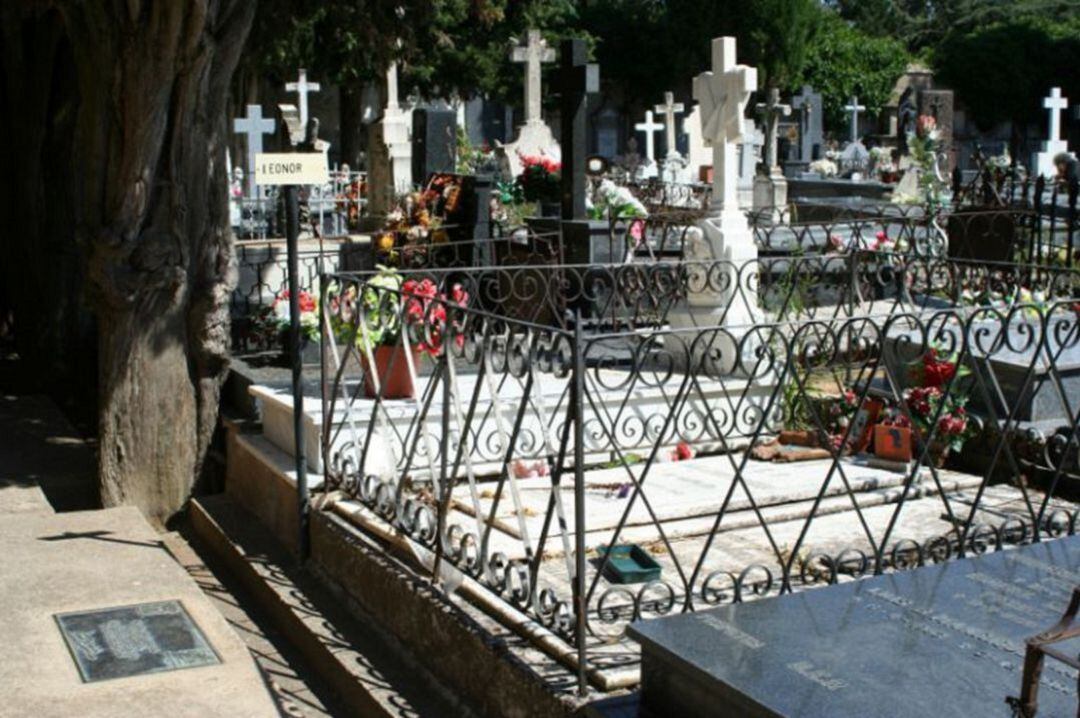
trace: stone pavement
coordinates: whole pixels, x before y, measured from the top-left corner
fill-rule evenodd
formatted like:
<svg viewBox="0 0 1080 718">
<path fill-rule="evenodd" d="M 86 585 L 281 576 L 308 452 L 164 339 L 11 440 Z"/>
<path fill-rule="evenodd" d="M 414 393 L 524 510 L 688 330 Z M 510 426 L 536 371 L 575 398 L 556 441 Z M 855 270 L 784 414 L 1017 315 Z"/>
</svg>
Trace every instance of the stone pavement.
<svg viewBox="0 0 1080 718">
<path fill-rule="evenodd" d="M 0 688 L 6 696 L 0 707 L 0 716 L 64 717 L 78 715 L 84 718 L 127 715 L 182 717 L 191 716 L 277 716 L 281 714 L 244 644 L 195 583 L 167 551 L 160 537 L 135 508 L 117 508 L 97 511 L 57 514 L 29 511 L 8 514 L 0 518 L 0 610 Z M 102 626 L 96 634 L 86 631 L 72 637 L 70 649 L 57 625 L 56 614 L 87 611 L 165 601 L 179 601 L 206 639 L 221 663 L 84 683 L 73 656 L 76 652 L 86 661 L 112 656 L 126 665 L 151 661 L 160 646 L 161 634 L 139 635 L 140 623 L 116 620 Z M 170 665 L 171 657 L 163 656 L 160 663 Z"/>
</svg>

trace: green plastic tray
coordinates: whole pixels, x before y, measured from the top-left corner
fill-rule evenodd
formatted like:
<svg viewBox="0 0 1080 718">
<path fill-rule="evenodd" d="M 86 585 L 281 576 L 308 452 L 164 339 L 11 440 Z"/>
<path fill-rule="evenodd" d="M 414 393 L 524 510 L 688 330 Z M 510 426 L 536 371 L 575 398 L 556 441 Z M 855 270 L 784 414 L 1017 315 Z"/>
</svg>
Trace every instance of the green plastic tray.
<svg viewBox="0 0 1080 718">
<path fill-rule="evenodd" d="M 604 568 L 604 575 L 609 581 L 618 584 L 643 583 L 659 579 L 661 572 L 661 567 L 658 563 L 646 550 L 635 544 L 620 544 L 612 547 L 602 546 L 597 549 L 601 559 L 610 552 L 610 557 L 607 561 Z"/>
</svg>

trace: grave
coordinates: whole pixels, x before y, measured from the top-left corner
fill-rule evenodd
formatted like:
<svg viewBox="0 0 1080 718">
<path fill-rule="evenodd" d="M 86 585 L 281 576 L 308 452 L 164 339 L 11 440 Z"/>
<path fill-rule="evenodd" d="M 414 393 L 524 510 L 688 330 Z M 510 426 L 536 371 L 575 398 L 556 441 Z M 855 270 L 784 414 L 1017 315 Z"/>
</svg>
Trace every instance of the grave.
<svg viewBox="0 0 1080 718">
<path fill-rule="evenodd" d="M 684 104 L 674 102 L 674 93 L 665 91 L 664 103 L 655 105 L 654 111 L 663 116 L 665 133 L 665 154 L 663 162 L 661 175 L 665 182 L 686 182 L 685 172 L 687 165 L 686 161 L 678 151 L 677 146 L 677 127 L 676 114 L 684 113 Z"/>
<path fill-rule="evenodd" d="M 770 87 L 766 95 L 766 102 L 756 104 L 756 110 L 762 117 L 765 129 L 765 154 L 764 171 L 755 177 L 753 188 L 753 208 L 755 212 L 765 211 L 769 220 L 774 223 L 779 222 L 787 205 L 787 183 L 780 165 L 778 150 L 779 118 L 791 114 L 791 105 L 781 103 L 778 88 Z"/>
<path fill-rule="evenodd" d="M 664 129 L 664 125 L 655 122 L 652 110 L 646 110 L 644 121 L 634 125 L 636 131 L 645 133 L 645 162 L 641 165 L 637 179 L 644 179 L 655 177 L 657 173 L 655 146 L 655 133 Z"/>
<path fill-rule="evenodd" d="M 792 98 L 791 106 L 798 114 L 799 142 L 798 140 L 799 155 L 797 160 L 785 162 L 785 172 L 789 177 L 796 176 L 807 168 L 810 162 L 820 157 L 824 141 L 823 122 L 823 97 L 808 85 L 804 85 L 798 94 Z"/>
<path fill-rule="evenodd" d="M 1033 155 L 1031 161 L 1032 174 L 1048 177 L 1053 177 L 1057 174 L 1053 162 L 1054 156 L 1059 153 L 1068 151 L 1068 142 L 1061 137 L 1061 113 L 1068 108 L 1068 98 L 1062 97 L 1061 87 L 1053 87 L 1043 102 L 1043 106 L 1049 113 L 1047 140 L 1043 142 L 1041 151 Z"/>
<path fill-rule="evenodd" d="M 736 715 L 750 718 L 864 716 L 963 718 L 1012 715 L 1005 698 L 1019 695 L 1026 638 L 1050 628 L 1059 620 L 1080 577 L 1080 537 L 1070 537 L 816 590 L 636 623 L 628 631 L 642 646 L 642 707 L 662 715 L 697 716 Z M 1039 692 L 1039 716 L 1067 716 L 1077 714 L 1077 672 L 1051 659 L 1045 662 Z"/>
<path fill-rule="evenodd" d="M 852 96 L 848 104 L 843 109 L 850 114 L 849 126 L 850 140 L 851 143 L 858 142 L 860 138 L 859 129 L 859 113 L 867 110 L 866 106 L 858 104 L 858 97 Z"/>
<path fill-rule="evenodd" d="M 246 162 L 247 196 L 251 199 L 258 199 L 258 188 L 255 182 L 255 157 L 263 151 L 263 135 L 274 133 L 276 125 L 272 118 L 263 118 L 262 109 L 260 105 L 248 105 L 246 117 L 234 119 L 233 125 L 234 133 L 246 135 Z"/>
<path fill-rule="evenodd" d="M 525 121 L 519 128 L 515 141 L 498 147 L 499 156 L 510 176 L 517 176 L 523 170 L 519 155 L 531 156 L 546 155 L 558 160 L 562 157 L 560 147 L 548 125 L 544 122 L 542 112 L 542 64 L 555 61 L 555 52 L 548 45 L 538 29 L 529 29 L 522 45 L 513 48 L 510 58 L 513 62 L 525 64 L 524 94 L 525 98 Z"/>
<path fill-rule="evenodd" d="M 311 93 L 319 92 L 321 88 L 319 83 L 308 82 L 306 69 L 301 68 L 298 72 L 298 78 L 296 82 L 292 82 L 286 83 L 285 88 L 286 92 L 291 93 L 296 93 L 298 96 L 298 107 L 301 126 L 306 127 L 309 118 L 308 101 L 308 95 Z"/>
</svg>

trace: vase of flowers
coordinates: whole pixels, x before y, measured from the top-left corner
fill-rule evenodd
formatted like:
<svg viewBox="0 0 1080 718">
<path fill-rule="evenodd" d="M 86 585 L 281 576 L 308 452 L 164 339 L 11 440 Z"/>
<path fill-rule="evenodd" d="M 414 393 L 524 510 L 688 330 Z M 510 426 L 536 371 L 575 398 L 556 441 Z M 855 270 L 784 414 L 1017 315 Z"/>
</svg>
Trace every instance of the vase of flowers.
<svg viewBox="0 0 1080 718">
<path fill-rule="evenodd" d="M 523 171 L 514 179 L 524 201 L 538 204 L 542 216 L 559 216 L 560 209 L 561 171 L 561 163 L 545 155 L 519 155 Z"/>
<path fill-rule="evenodd" d="M 290 309 L 290 290 L 286 289 L 277 294 L 270 306 L 262 310 L 253 321 L 253 329 L 266 345 L 277 345 L 284 356 L 288 356 L 289 349 Z M 319 319 L 318 302 L 311 293 L 301 290 L 298 297 L 300 317 L 300 340 L 302 359 L 303 363 L 315 363 L 319 361 Z"/>
<path fill-rule="evenodd" d="M 959 388 L 960 380 L 970 371 L 965 367 L 959 366 L 954 356 L 949 356 L 935 347 L 929 347 L 920 361 L 911 368 L 910 375 L 916 385 L 904 392 L 904 400 L 910 414 L 916 436 L 933 465 L 941 468 L 951 453 L 960 451 L 972 433 L 972 424 L 965 408 L 968 398 Z"/>
<path fill-rule="evenodd" d="M 360 306 L 364 314 L 366 333 L 358 333 L 357 340 L 364 369 L 364 388 L 368 398 L 403 399 L 415 397 L 415 378 L 424 355 L 438 358 L 444 349 L 443 339 L 453 318 L 449 314 L 449 309 L 466 306 L 470 295 L 458 284 L 453 285 L 449 292 L 441 292 L 431 278 L 403 280 L 395 270 L 384 268 L 362 289 Z M 464 339 L 458 334 L 454 341 L 460 345 Z M 377 388 L 375 378 L 379 379 Z"/>
</svg>

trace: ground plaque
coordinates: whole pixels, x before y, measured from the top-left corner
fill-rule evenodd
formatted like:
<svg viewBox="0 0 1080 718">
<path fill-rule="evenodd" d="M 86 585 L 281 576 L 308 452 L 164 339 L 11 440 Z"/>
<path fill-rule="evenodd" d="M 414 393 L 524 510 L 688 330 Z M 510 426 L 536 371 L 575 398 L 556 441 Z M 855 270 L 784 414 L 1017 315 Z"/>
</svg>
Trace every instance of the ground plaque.
<svg viewBox="0 0 1080 718">
<path fill-rule="evenodd" d="M 166 601 L 84 612 L 57 614 L 55 618 L 79 669 L 84 683 L 221 663 L 220 659 L 179 601 Z"/>
<path fill-rule="evenodd" d="M 1005 697 L 1020 695 L 1025 639 L 1054 625 L 1067 607 L 1074 586 L 1080 585 L 1080 537 L 1073 537 L 780 597 L 632 624 L 629 634 L 642 644 L 642 705 L 654 715 L 819 718 L 844 716 L 906 718 L 956 718 L 1012 716 Z M 1046 659 L 1039 689 L 1039 718 L 1077 715 L 1077 674 L 1062 663 Z M 1056 646 L 1067 654 L 1077 654 L 1077 640 Z"/>
</svg>

